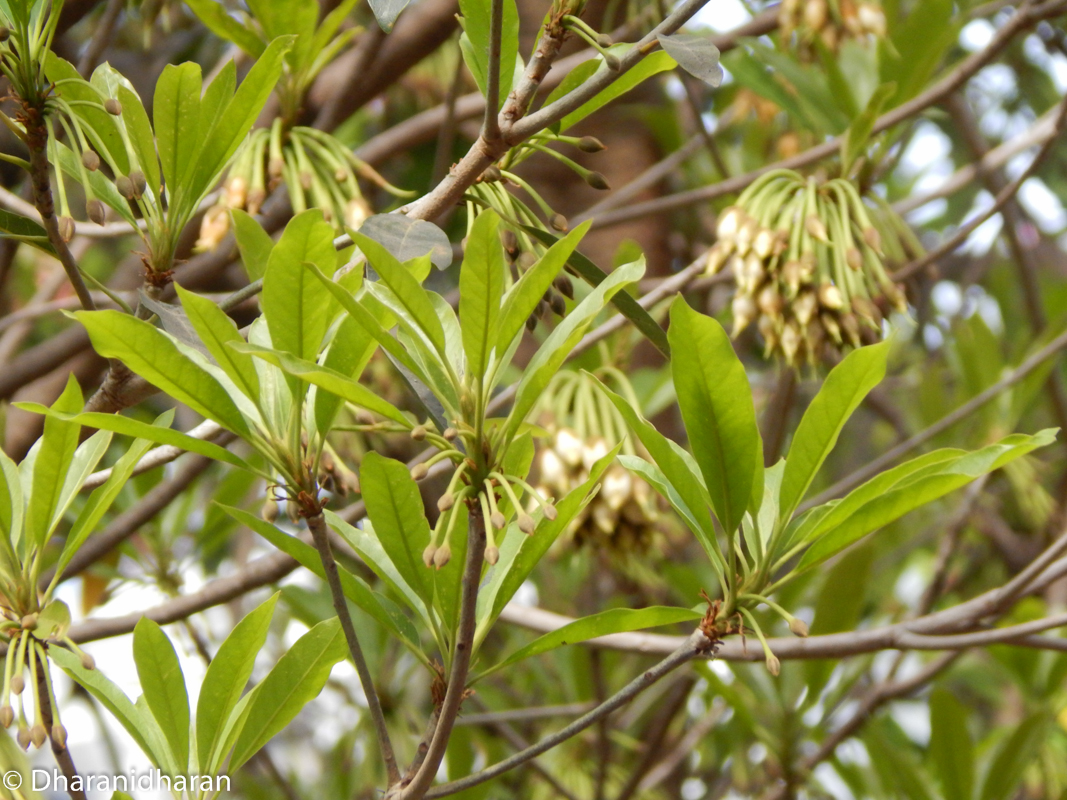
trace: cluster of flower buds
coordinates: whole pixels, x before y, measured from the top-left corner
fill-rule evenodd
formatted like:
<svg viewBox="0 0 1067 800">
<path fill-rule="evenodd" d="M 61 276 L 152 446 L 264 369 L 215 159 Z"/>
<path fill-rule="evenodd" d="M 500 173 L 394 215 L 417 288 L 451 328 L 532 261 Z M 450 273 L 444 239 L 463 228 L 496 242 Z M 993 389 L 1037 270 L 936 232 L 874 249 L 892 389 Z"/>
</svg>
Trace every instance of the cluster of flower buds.
<svg viewBox="0 0 1067 800">
<path fill-rule="evenodd" d="M 881 5 L 877 2 L 849 0 L 783 0 L 779 7 L 779 24 L 783 39 L 788 39 L 794 30 L 798 33 L 798 44 L 803 53 L 811 53 L 811 45 L 817 39 L 830 51 L 835 52 L 846 39 L 867 41 L 869 37 L 882 38 L 886 36 L 886 17 Z"/>
<path fill-rule="evenodd" d="M 607 402 L 586 373 L 567 370 L 555 375 L 539 405 L 539 419 L 552 436 L 540 448 L 535 460 L 539 492 L 561 496 L 585 482 L 593 465 L 609 452 L 610 442 L 622 440 L 625 453 L 636 454 L 625 423 L 614 406 Z M 661 514 L 658 497 L 645 480 L 613 462 L 602 475 L 600 491 L 570 524 L 564 540 L 578 546 L 587 546 L 611 555 L 625 556 L 647 552 L 657 539 Z M 636 403 L 631 386 L 620 370 L 609 367 L 599 370 Z"/>
<path fill-rule="evenodd" d="M 732 271 L 737 289 L 732 305 L 735 337 L 755 321 L 764 340 L 767 355 L 778 354 L 789 364 L 815 363 L 845 349 L 881 340 L 883 317 L 893 309 L 905 313 L 908 309 L 903 291 L 888 275 L 885 262 L 903 262 L 922 250 L 914 236 L 887 204 L 876 198 L 874 206 L 868 206 L 850 181 L 838 178 L 821 183 L 788 170 L 774 170 L 759 178 L 718 218 L 716 243 L 708 253 L 707 274 L 715 274 L 727 265 Z"/>
<path fill-rule="evenodd" d="M 51 678 L 47 654 L 50 643 L 61 643 L 78 655 L 83 669 L 92 670 L 96 667 L 93 658 L 70 640 L 66 633 L 70 618 L 69 611 L 60 601 L 53 600 L 44 610 L 27 614 L 18 619 L 8 619 L 0 624 L 0 633 L 7 638 L 7 652 L 0 703 L 0 723 L 5 729 L 17 724 L 16 741 L 25 750 L 32 745 L 40 749 L 50 738 L 54 747 L 66 748 L 67 732 L 60 719 L 60 712 Z M 27 712 L 27 692 L 33 700 L 33 720 L 32 725 Z M 50 721 L 50 728 L 45 727 L 46 711 Z M 25 678 L 29 673 L 29 684 Z"/>
<path fill-rule="evenodd" d="M 223 181 L 223 190 L 217 203 L 206 212 L 202 220 L 197 250 L 213 250 L 230 230 L 230 209 L 241 209 L 257 214 L 269 193 L 284 181 L 295 213 L 314 207 L 322 209 L 324 217 L 340 231 L 346 227 L 357 230 L 372 211 L 360 188 L 358 179 L 362 178 L 398 196 L 411 195 L 393 186 L 330 134 L 308 127 L 293 127 L 286 132 L 279 117 L 271 127 L 254 130 L 236 156 Z"/>
</svg>

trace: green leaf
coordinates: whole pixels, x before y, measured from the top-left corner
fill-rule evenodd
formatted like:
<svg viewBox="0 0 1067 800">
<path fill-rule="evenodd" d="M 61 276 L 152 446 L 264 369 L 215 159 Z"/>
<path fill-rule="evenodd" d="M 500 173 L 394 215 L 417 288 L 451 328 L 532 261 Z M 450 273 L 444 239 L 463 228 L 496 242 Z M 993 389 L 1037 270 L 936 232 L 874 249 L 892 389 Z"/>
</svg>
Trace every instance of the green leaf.
<svg viewBox="0 0 1067 800">
<path fill-rule="evenodd" d="M 687 34 L 677 34 L 667 35 L 659 34 L 656 39 L 663 48 L 678 64 L 684 70 L 713 88 L 717 88 L 723 80 L 723 70 L 720 64 L 720 51 L 707 35 Z"/>
<path fill-rule="evenodd" d="M 155 719 L 164 733 L 179 768 L 183 770 L 189 765 L 189 730 L 190 720 L 189 703 L 183 674 L 174 647 L 159 625 L 146 617 L 142 617 L 134 629 L 133 654 L 145 699 Z"/>
<path fill-rule="evenodd" d="M 754 471 L 762 456 L 751 391 L 744 368 L 735 353 L 729 337 L 717 321 L 691 309 L 681 296 L 671 305 L 671 322 L 668 334 L 672 353 L 672 370 L 679 405 L 693 452 L 704 478 L 715 513 L 727 534 L 732 536 L 740 524 L 751 497 Z"/>
<path fill-rule="evenodd" d="M 447 235 L 441 228 L 430 222 L 401 215 L 389 213 L 374 215 L 366 219 L 359 229 L 360 233 L 380 243 L 401 263 L 416 258 L 429 255 L 433 265 L 440 269 L 448 268 L 453 259 L 452 248 Z"/>
<path fill-rule="evenodd" d="M 491 35 L 490 19 L 491 3 L 484 0 L 459 0 L 463 31 L 468 43 L 462 50 L 464 58 L 482 94 L 486 95 Z M 501 46 L 499 66 L 499 105 L 503 105 L 512 87 L 519 44 L 519 18 L 515 0 L 502 0 Z"/>
<path fill-rule="evenodd" d="M 616 309 L 632 323 L 665 357 L 670 358 L 670 349 L 666 334 L 660 325 L 638 301 L 628 293 L 623 292 L 614 295 L 610 300 Z M 567 259 L 568 265 L 584 280 L 591 286 L 597 287 L 609 276 L 601 268 L 577 250 L 573 250 Z M 547 246 L 551 246 L 561 240 L 550 233 L 530 226 L 524 226 L 523 230 Z"/>
<path fill-rule="evenodd" d="M 148 451 L 152 443 L 146 439 L 137 439 L 112 467 L 108 479 L 91 493 L 86 503 L 74 521 L 55 566 L 56 579 L 61 578 L 63 570 L 88 536 L 95 530 L 97 525 L 124 487 L 141 457 Z M 174 412 L 169 411 L 155 420 L 155 425 L 168 424 Z"/>
<path fill-rule="evenodd" d="M 929 699 L 931 729 L 929 751 L 931 766 L 940 783 L 945 800 L 972 800 L 974 779 L 974 760 L 973 743 L 967 728 L 967 708 L 948 691 L 942 688 L 936 688 Z"/>
<path fill-rule="evenodd" d="M 387 33 L 391 31 L 394 24 L 399 15 L 407 6 L 411 0 L 368 0 L 371 9 L 381 29 Z"/>
<path fill-rule="evenodd" d="M 254 32 L 240 23 L 228 14 L 223 5 L 212 0 L 186 0 L 187 4 L 205 26 L 214 34 L 237 45 L 245 52 L 253 57 L 259 57 L 263 52 L 265 44 Z"/>
<path fill-rule="evenodd" d="M 0 208 L 0 238 L 10 238 L 30 245 L 52 256 L 56 256 L 56 252 L 48 238 L 47 232 L 40 224 L 31 219 Z"/>
<path fill-rule="evenodd" d="M 332 275 L 337 266 L 337 255 L 332 243 L 334 230 L 324 220 L 320 209 L 311 209 L 293 218 L 270 253 L 260 301 L 274 348 L 313 362 L 318 355 L 324 335 L 333 315 L 331 309 L 334 305 L 327 290 L 311 273 L 304 264 L 310 262 L 326 275 Z"/>
<path fill-rule="evenodd" d="M 210 128 L 205 131 L 201 124 L 199 139 L 204 143 L 191 179 L 187 183 L 193 187 L 197 196 L 213 183 L 248 132 L 258 116 L 280 77 L 283 59 L 293 44 L 294 36 L 280 36 L 272 41 L 250 70 L 236 91 L 231 101 L 222 108 Z"/>
<path fill-rule="evenodd" d="M 427 292 L 413 275 L 386 248 L 376 241 L 357 232 L 351 232 L 352 239 L 364 254 L 383 282 L 391 291 L 401 306 L 395 310 L 405 312 L 416 328 L 432 346 L 441 359 L 447 358 L 443 328 Z"/>
<path fill-rule="evenodd" d="M 933 501 L 981 476 L 1055 440 L 1055 429 L 1047 429 L 1032 436 L 1018 435 L 1009 436 L 997 443 L 972 452 L 949 451 L 949 457 L 931 462 L 932 453 L 918 461 L 923 465 L 920 469 L 904 464 L 860 486 L 838 503 L 807 535 L 807 539 L 814 542 L 800 561 L 797 569 L 804 569 L 826 560 L 869 533 L 885 526 L 912 510 Z"/>
<path fill-rule="evenodd" d="M 83 130 L 97 148 L 100 156 L 120 174 L 128 174 L 130 167 L 128 153 L 114 117 L 106 112 L 102 106 L 104 100 L 95 87 L 83 79 L 73 65 L 56 55 L 48 49 L 44 55 L 46 75 L 51 82 L 59 86 L 58 94 L 71 105 L 78 119 L 85 123 Z"/>
<path fill-rule="evenodd" d="M 24 410 L 56 417 L 62 420 L 138 438 L 143 438 L 159 444 L 174 446 L 192 452 L 250 471 L 258 471 L 237 456 L 224 448 L 210 442 L 190 436 L 170 428 L 150 424 L 121 415 L 92 412 L 76 414 L 55 411 L 39 404 L 22 402 L 13 405 Z"/>
<path fill-rule="evenodd" d="M 254 402 L 258 400 L 260 392 L 258 377 L 252 358 L 248 354 L 240 352 L 227 345 L 233 342 L 245 343 L 234 322 L 212 301 L 174 284 L 183 308 L 201 341 L 222 369 L 245 395 Z"/>
<path fill-rule="evenodd" d="M 179 348 L 171 337 L 144 321 L 115 310 L 81 311 L 73 315 L 87 330 L 95 350 L 104 357 L 120 359 L 133 371 L 155 386 L 204 416 L 241 435 L 248 435 L 250 430 L 245 418 L 225 388 L 205 369 Z"/>
<path fill-rule="evenodd" d="M 411 427 L 411 422 L 394 406 L 357 381 L 323 366 L 277 351 L 242 341 L 231 346 L 235 350 L 260 358 L 280 368 L 289 374 L 308 382 L 358 406 L 385 417 L 406 427 Z"/>
<path fill-rule="evenodd" d="M 429 666 L 429 660 L 418 645 L 418 635 L 410 620 L 388 599 L 369 588 L 364 581 L 339 565 L 339 573 L 344 594 L 353 603 L 397 636 L 421 662 Z M 263 536 L 266 540 L 325 581 L 325 574 L 318 552 L 310 545 L 285 533 L 258 517 L 243 510 L 222 505 L 223 510 L 241 523 Z"/>
<path fill-rule="evenodd" d="M 156 83 L 153 105 L 154 130 L 169 201 L 174 204 L 180 192 L 184 191 L 183 176 L 190 170 L 198 145 L 197 135 L 200 122 L 202 77 L 200 66 L 192 61 L 178 65 L 169 64 L 165 66 Z"/>
<path fill-rule="evenodd" d="M 111 681 L 99 669 L 87 670 L 82 667 L 78 656 L 63 647 L 54 646 L 49 648 L 48 659 L 59 665 L 70 677 L 87 691 L 121 724 L 152 762 L 169 774 L 175 774 L 180 771 L 158 725 L 147 709 L 137 706 Z"/>
<path fill-rule="evenodd" d="M 327 371 L 331 371 L 357 384 L 358 380 L 377 348 L 376 341 L 350 316 L 346 315 L 341 321 L 334 334 L 325 357 L 322 361 L 322 367 Z M 316 392 L 314 413 L 317 429 L 324 438 L 332 426 L 343 401 L 341 396 L 333 392 L 325 390 Z M 388 402 L 383 399 L 375 397 L 381 402 Z"/>
<path fill-rule="evenodd" d="M 708 508 L 711 502 L 708 492 L 701 479 L 699 469 L 693 460 L 681 447 L 661 434 L 631 406 L 627 400 L 609 389 L 597 379 L 597 385 L 609 398 L 626 421 L 629 428 L 637 436 L 678 496 L 678 500 L 689 513 L 684 515 L 689 521 L 696 536 L 718 572 L 722 575 L 725 565 Z"/>
<path fill-rule="evenodd" d="M 368 517 L 383 548 L 403 578 L 429 606 L 432 601 L 432 583 L 430 570 L 422 564 L 422 554 L 430 539 L 430 529 L 423 508 L 421 494 L 407 467 L 394 459 L 388 459 L 372 451 L 365 455 L 360 468 L 360 483 Z"/>
<path fill-rule="evenodd" d="M 510 440 L 543 393 L 560 366 L 610 299 L 627 284 L 637 281 L 644 273 L 645 267 L 643 257 L 640 261 L 622 266 L 617 269 L 569 312 L 546 339 L 526 367 L 516 389 L 516 398 L 506 424 L 505 441 Z"/>
<path fill-rule="evenodd" d="M 252 216 L 240 209 L 231 209 L 234 234 L 243 264 L 250 281 L 258 280 L 264 277 L 269 259 L 274 243 L 270 236 Z"/>
<path fill-rule="evenodd" d="M 161 177 L 155 142 L 151 125 L 140 98 L 126 86 L 118 86 L 118 95 L 123 111 L 121 120 L 127 131 L 139 165 L 145 176 L 148 190 L 158 203 L 160 198 Z"/>
<path fill-rule="evenodd" d="M 25 538 L 28 554 L 30 549 L 43 547 L 51 530 L 53 517 L 59 505 L 68 471 L 78 446 L 79 426 L 61 418 L 49 415 L 45 420 L 44 429 L 33 463 L 33 480 L 27 508 Z M 52 406 L 53 411 L 63 413 L 75 413 L 82 407 L 83 397 L 76 378 L 71 373 L 63 392 Z"/>
<path fill-rule="evenodd" d="M 201 773 L 205 773 L 214 768 L 213 758 L 217 745 L 221 742 L 225 725 L 250 679 L 256 657 L 266 640 L 274 610 L 279 594 L 275 594 L 247 615 L 235 626 L 219 649 L 208 668 L 197 701 L 196 722 L 197 749 Z"/>
<path fill-rule="evenodd" d="M 497 336 L 496 347 L 498 355 L 505 353 L 511 346 L 516 336 L 520 335 L 526 322 L 567 262 L 575 253 L 575 249 L 588 231 L 593 222 L 587 220 L 558 241 L 550 235 L 549 248 L 540 259 L 521 276 L 504 297 L 499 317 L 499 332 Z"/>
<path fill-rule="evenodd" d="M 335 664 L 347 656 L 348 650 L 339 620 L 334 618 L 319 623 L 299 639 L 279 661 L 259 686 L 253 698 L 249 703 L 243 726 L 237 737 L 229 766 L 229 771 L 234 772 L 265 745 L 269 740 L 286 727 L 301 709 L 321 692 Z"/>
<path fill-rule="evenodd" d="M 473 380 L 481 381 L 487 370 L 497 333 L 505 269 L 504 254 L 498 231 L 499 217 L 490 209 L 477 216 L 468 236 L 459 279 L 459 308 L 463 347 L 466 354 L 468 371 Z"/>
<path fill-rule="evenodd" d="M 569 113 L 561 121 L 558 128 L 561 132 L 566 130 L 614 100 L 625 94 L 652 76 L 675 68 L 678 64 L 672 56 L 661 50 L 648 55 L 577 109 Z M 587 77 L 569 75 L 553 93 L 548 102 L 565 94 L 599 75 L 615 73 L 598 57 L 594 62 L 597 68 Z M 610 47 L 609 51 L 618 58 L 625 56 L 633 46 L 629 44 L 620 44 Z"/>
<path fill-rule="evenodd" d="M 1037 761 L 1049 723 L 1049 719 L 1046 713 L 1038 712 L 1028 717 L 1005 738 L 997 748 L 988 767 L 979 797 L 983 800 L 1008 800 L 1013 796 L 1023 778 L 1026 768 Z"/>
<path fill-rule="evenodd" d="M 808 407 L 794 435 L 787 457 L 780 498 L 781 519 L 788 520 L 801 501 L 826 458 L 836 444 L 842 428 L 868 393 L 884 378 L 889 347 L 888 341 L 851 351 L 829 374 L 820 390 Z"/>
<path fill-rule="evenodd" d="M 516 651 L 481 675 L 479 679 L 527 658 L 564 646 L 607 635 L 675 624 L 700 619 L 703 614 L 684 608 L 661 606 L 654 606 L 636 610 L 622 608 L 612 609 L 579 619 L 540 637 Z"/>
</svg>

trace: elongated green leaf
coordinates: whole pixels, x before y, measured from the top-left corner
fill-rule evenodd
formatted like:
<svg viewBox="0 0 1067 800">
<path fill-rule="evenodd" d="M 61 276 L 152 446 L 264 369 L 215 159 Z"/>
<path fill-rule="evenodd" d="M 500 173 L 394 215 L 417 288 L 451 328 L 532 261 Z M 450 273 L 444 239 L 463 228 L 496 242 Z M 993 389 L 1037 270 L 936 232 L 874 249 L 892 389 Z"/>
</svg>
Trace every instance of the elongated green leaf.
<svg viewBox="0 0 1067 800">
<path fill-rule="evenodd" d="M 724 575 L 725 565 L 709 510 L 710 498 L 700 476 L 698 467 L 678 445 L 661 434 L 631 406 L 627 400 L 609 389 L 597 380 L 598 387 L 605 393 L 622 415 L 631 431 L 638 437 L 667 481 L 677 494 L 678 500 L 689 513 L 684 515 L 719 575 Z M 669 501 L 674 499 L 668 494 Z"/>
<path fill-rule="evenodd" d="M 161 185 L 160 168 L 152 128 L 145 110 L 139 97 L 126 86 L 118 86 L 118 97 L 123 108 L 122 121 L 128 133 L 139 165 L 145 177 L 148 190 L 155 199 L 159 202 Z"/>
<path fill-rule="evenodd" d="M 629 293 L 623 292 L 612 296 L 611 301 L 620 313 L 624 315 L 665 357 L 670 358 L 670 349 L 667 337 L 661 326 Z M 591 286 L 599 286 L 608 274 L 580 252 L 573 250 L 567 259 L 568 265 Z M 530 226 L 523 226 L 525 232 L 550 247 L 560 240 L 549 232 Z"/>
<path fill-rule="evenodd" d="M 172 644 L 159 625 L 143 616 L 134 629 L 133 652 L 139 678 L 147 705 L 163 732 L 180 769 L 185 769 L 189 763 L 189 736 L 190 716 L 188 696 L 180 664 Z"/>
<path fill-rule="evenodd" d="M 235 238 L 245 269 L 250 281 L 258 280 L 264 277 L 274 244 L 270 236 L 252 216 L 240 209 L 232 209 L 231 213 Z"/>
<path fill-rule="evenodd" d="M 237 45 L 248 54 L 254 57 L 260 56 L 265 48 L 264 42 L 251 30 L 240 23 L 228 14 L 224 6 L 214 0 L 187 0 L 187 4 L 205 26 L 214 34 Z"/>
<path fill-rule="evenodd" d="M 397 636 L 423 664 L 429 665 L 429 660 L 418 645 L 418 635 L 410 620 L 388 599 L 369 588 L 364 581 L 339 565 L 339 571 L 343 592 L 348 599 Z M 258 517 L 245 511 L 220 504 L 224 511 L 265 538 L 270 543 L 291 557 L 320 578 L 325 580 L 325 574 L 319 555 L 313 547 L 298 539 L 285 533 Z"/>
<path fill-rule="evenodd" d="M 999 745 L 985 775 L 979 796 L 981 800 L 1009 800 L 1017 790 L 1026 768 L 1036 760 L 1045 734 L 1049 726 L 1049 716 L 1045 713 L 1039 712 L 1028 717 L 1008 736 Z"/>
<path fill-rule="evenodd" d="M 247 615 L 235 626 L 219 649 L 208 668 L 197 700 L 196 721 L 197 749 L 201 773 L 206 772 L 218 744 L 222 738 L 224 727 L 250 679 L 257 654 L 264 645 L 279 593 L 275 594 Z"/>
<path fill-rule="evenodd" d="M 526 322 L 566 263 L 575 253 L 575 249 L 593 223 L 588 221 L 578 226 L 561 239 L 548 242 L 550 248 L 536 263 L 523 274 L 503 299 L 496 345 L 498 355 L 505 353 L 522 330 Z"/>
<path fill-rule="evenodd" d="M 13 583 L 18 580 L 21 573 L 21 565 L 13 546 L 22 538 L 24 505 L 19 469 L 12 459 L 0 450 L 0 557 L 3 571 L 9 581 Z"/>
<path fill-rule="evenodd" d="M 875 478 L 853 491 L 822 519 L 816 529 L 808 534 L 808 539 L 815 542 L 802 558 L 798 568 L 803 569 L 826 560 L 869 533 L 894 521 L 915 508 L 926 504 L 1013 460 L 1055 440 L 1055 429 L 1047 429 L 1032 436 L 1014 435 L 979 450 L 962 454 L 917 471 L 901 472 L 902 478 L 888 485 Z"/>
<path fill-rule="evenodd" d="M 43 547 L 51 529 L 51 523 L 60 501 L 69 468 L 74 458 L 78 444 L 79 426 L 56 416 L 50 416 L 45 419 L 44 431 L 33 464 L 33 483 L 29 498 L 26 520 L 26 542 L 28 547 Z M 68 378 L 65 389 L 52 407 L 56 412 L 69 413 L 78 411 L 82 407 L 83 398 L 78 382 L 72 373 Z"/>
<path fill-rule="evenodd" d="M 56 252 L 49 240 L 47 233 L 41 225 L 30 219 L 0 208 L 0 238 L 10 238 L 33 246 L 50 255 L 55 256 Z"/>
<path fill-rule="evenodd" d="M 664 606 L 653 606 L 641 609 L 613 609 L 579 619 L 537 639 L 513 653 L 479 677 L 483 677 L 527 658 L 564 646 L 611 634 L 632 631 L 701 619 L 701 614 L 690 609 Z"/>
<path fill-rule="evenodd" d="M 477 0 L 458 0 L 462 18 L 461 22 L 468 45 L 462 49 L 464 59 L 482 93 L 486 94 L 489 65 L 491 3 Z M 504 0 L 501 6 L 501 49 L 499 63 L 499 104 L 503 105 L 511 90 L 516 70 L 519 40 L 519 18 L 515 0 Z"/>
<path fill-rule="evenodd" d="M 972 800 L 974 779 L 974 760 L 973 743 L 967 728 L 967 708 L 947 690 L 939 688 L 932 693 L 929 701 L 931 729 L 929 751 L 931 766 L 940 783 L 944 800 Z"/>
<path fill-rule="evenodd" d="M 322 366 L 358 384 L 358 380 L 377 348 L 376 341 L 350 316 L 346 315 L 341 321 L 331 341 Z M 316 391 L 314 412 L 317 430 L 324 436 L 329 431 L 343 402 L 341 396 L 329 391 Z"/>
<path fill-rule="evenodd" d="M 740 523 L 751 498 L 754 471 L 762 456 L 751 391 L 744 368 L 736 356 L 729 338 L 718 322 L 691 309 L 680 296 L 671 306 L 671 321 L 668 337 L 671 342 L 673 376 L 679 405 L 693 452 L 701 471 L 717 517 L 728 535 L 732 535 Z"/>
<path fill-rule="evenodd" d="M 210 442 L 192 437 L 172 429 L 146 423 L 120 415 L 91 412 L 78 414 L 57 412 L 39 404 L 31 403 L 15 403 L 16 407 L 32 412 L 51 416 L 80 425 L 106 430 L 137 438 L 143 438 L 159 444 L 170 445 L 251 471 L 257 471 L 242 459 L 224 448 Z"/>
<path fill-rule="evenodd" d="M 86 133 L 99 150 L 99 155 L 120 174 L 128 174 L 130 167 L 128 153 L 114 117 L 104 110 L 103 103 L 106 98 L 101 97 L 96 88 L 82 78 L 74 66 L 48 49 L 45 54 L 45 73 L 50 81 L 59 86 L 58 94 L 70 104 L 78 118 L 85 123 Z"/>
<path fill-rule="evenodd" d="M 432 586 L 430 572 L 421 561 L 423 551 L 429 543 L 430 533 L 418 487 L 406 466 L 395 460 L 386 458 L 373 451 L 366 454 L 360 468 L 360 483 L 369 518 L 382 546 L 406 582 L 429 604 L 432 600 Z"/>
<path fill-rule="evenodd" d="M 411 427 L 411 422 L 394 406 L 355 380 L 326 367 L 273 350 L 242 341 L 231 346 L 234 350 L 253 355 L 277 366 L 289 374 L 300 378 L 358 406 L 383 416 L 407 427 Z"/>
<path fill-rule="evenodd" d="M 141 457 L 148 451 L 152 443 L 146 439 L 136 439 L 111 469 L 111 473 L 105 483 L 95 489 L 73 523 L 55 567 L 55 573 L 58 579 L 66 566 L 85 540 L 93 531 L 125 485 Z M 173 411 L 169 411 L 157 418 L 154 424 L 168 425 L 173 415 Z"/>
<path fill-rule="evenodd" d="M 213 124 L 205 132 L 203 123 L 199 129 L 199 138 L 203 143 L 189 184 L 197 196 L 209 187 L 232 156 L 252 126 L 274 88 L 281 73 L 283 58 L 294 43 L 294 36 L 280 36 L 270 43 L 242 81 L 230 102 L 220 109 Z"/>
<path fill-rule="evenodd" d="M 884 342 L 852 351 L 829 374 L 819 392 L 809 405 L 795 433 L 787 456 L 780 497 L 781 517 L 787 521 L 801 501 L 826 458 L 835 446 L 842 428 L 863 399 L 884 377 L 889 343 Z"/>
<path fill-rule="evenodd" d="M 168 198 L 174 203 L 179 191 L 181 178 L 191 167 L 192 159 L 196 151 L 201 99 L 201 69 L 197 63 L 187 62 L 180 65 L 167 64 L 156 83 L 153 105 L 153 119 L 163 176 L 166 182 Z"/>
<path fill-rule="evenodd" d="M 254 363 L 249 355 L 227 345 L 232 342 L 245 343 L 235 324 L 215 303 L 180 286 L 175 284 L 182 306 L 200 339 L 222 369 L 252 402 L 258 401 L 260 391 L 259 382 Z"/>
<path fill-rule="evenodd" d="M 597 315 L 602 311 L 607 302 L 627 284 L 638 280 L 644 273 L 645 265 L 643 259 L 617 268 L 610 276 L 594 289 L 561 321 L 544 342 L 527 366 L 517 386 L 516 398 L 506 424 L 505 440 L 510 440 L 544 391 L 551 379 Z"/>
<path fill-rule="evenodd" d="M 121 724 L 152 762 L 169 774 L 176 774 L 178 770 L 176 762 L 157 723 L 148 710 L 133 703 L 124 692 L 97 669 L 87 670 L 82 667 L 78 656 L 63 647 L 49 647 L 49 660 L 55 662 L 76 682 L 92 695 Z"/>
<path fill-rule="evenodd" d="M 677 62 L 667 53 L 661 50 L 649 54 L 607 87 L 577 109 L 564 116 L 559 125 L 559 132 L 566 130 L 617 98 L 622 96 L 652 76 L 676 68 Z M 592 60 L 592 68 L 587 68 L 580 74 L 571 73 L 552 93 L 547 102 L 551 102 L 559 97 L 563 96 L 599 74 L 614 74 L 600 57 Z M 621 59 L 633 46 L 629 44 L 619 44 L 610 48 L 610 52 Z"/>
<path fill-rule="evenodd" d="M 324 220 L 320 209 L 310 209 L 292 219 L 270 253 L 260 301 L 274 347 L 306 360 L 315 361 L 335 307 L 328 291 L 311 273 L 305 264 L 310 262 L 327 276 L 333 275 L 337 264 L 337 255 L 332 243 L 333 229 Z"/>
<path fill-rule="evenodd" d="M 418 330 L 433 347 L 439 357 L 443 359 L 447 357 L 443 328 L 426 290 L 422 287 L 417 279 L 380 243 L 357 232 L 352 232 L 353 241 L 365 255 L 370 263 L 417 326 Z"/>
<path fill-rule="evenodd" d="M 499 217 L 490 209 L 478 215 L 468 236 L 459 279 L 460 302 L 459 306 L 463 346 L 470 374 L 479 381 L 488 369 L 490 355 L 496 341 L 505 268 L 503 247 L 498 234 Z"/>
<path fill-rule="evenodd" d="M 179 349 L 171 337 L 144 321 L 119 311 L 106 310 L 90 312 L 75 312 L 74 316 L 86 327 L 95 350 L 102 356 L 120 359 L 134 372 L 202 415 L 217 422 L 235 433 L 248 435 L 249 429 L 246 420 L 224 387 L 208 372 Z"/>
<path fill-rule="evenodd" d="M 320 623 L 303 635 L 279 661 L 263 681 L 249 705 L 242 729 L 237 737 L 229 766 L 232 772 L 242 765 L 290 722 L 303 707 L 320 693 L 335 664 L 346 657 L 348 650 L 339 620 L 334 618 Z"/>
</svg>

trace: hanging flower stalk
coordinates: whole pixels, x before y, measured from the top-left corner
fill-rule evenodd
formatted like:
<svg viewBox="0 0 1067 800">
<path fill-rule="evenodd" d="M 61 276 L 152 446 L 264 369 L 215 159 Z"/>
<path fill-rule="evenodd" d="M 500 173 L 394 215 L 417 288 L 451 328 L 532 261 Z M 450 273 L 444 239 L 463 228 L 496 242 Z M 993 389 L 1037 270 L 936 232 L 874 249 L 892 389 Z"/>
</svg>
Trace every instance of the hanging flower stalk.
<svg viewBox="0 0 1067 800">
<path fill-rule="evenodd" d="M 887 272 L 886 263 L 901 263 L 922 249 L 901 219 L 879 198 L 872 207 L 864 202 L 854 184 L 842 177 L 823 182 L 788 170 L 776 170 L 758 178 L 718 220 L 716 244 L 709 250 L 707 272 L 712 275 L 729 265 L 738 287 L 732 305 L 734 338 L 755 321 L 764 340 L 766 355 L 776 354 L 792 365 L 818 362 L 846 350 L 882 339 L 882 319 L 893 309 L 905 314 L 907 306 L 904 294 Z"/>
</svg>

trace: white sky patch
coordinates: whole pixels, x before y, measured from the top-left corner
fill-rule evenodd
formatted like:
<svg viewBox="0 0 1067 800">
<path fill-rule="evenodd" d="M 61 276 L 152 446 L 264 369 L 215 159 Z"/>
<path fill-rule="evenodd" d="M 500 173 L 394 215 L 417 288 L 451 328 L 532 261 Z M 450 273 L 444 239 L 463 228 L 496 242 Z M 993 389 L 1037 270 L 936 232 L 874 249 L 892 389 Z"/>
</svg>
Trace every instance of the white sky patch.
<svg viewBox="0 0 1067 800">
<path fill-rule="evenodd" d="M 959 42 L 962 47 L 970 52 L 974 52 L 986 48 L 991 41 L 995 33 L 995 27 L 986 19 L 977 19 L 964 26 L 960 33 Z"/>
<path fill-rule="evenodd" d="M 830 764 L 824 762 L 814 769 L 814 776 L 819 783 L 830 795 L 838 800 L 851 800 L 854 796 L 845 782 Z"/>
<path fill-rule="evenodd" d="M 1031 177 L 1024 182 L 1018 193 L 1019 201 L 1041 230 L 1047 233 L 1057 233 L 1063 230 L 1067 223 L 1067 215 L 1061 202 L 1039 178 Z"/>
<path fill-rule="evenodd" d="M 1060 53 L 1050 53 L 1036 34 L 1030 34 L 1023 42 L 1025 55 L 1030 62 L 1050 75 L 1058 92 L 1063 93 L 1067 90 L 1067 57 Z"/>
<path fill-rule="evenodd" d="M 931 728 L 929 706 L 925 700 L 913 700 L 909 701 L 898 701 L 891 705 L 889 712 L 894 720 L 911 740 L 921 747 L 926 747 L 929 742 Z"/>
<path fill-rule="evenodd" d="M 704 27 L 720 32 L 729 31 L 743 24 L 752 18 L 750 14 L 739 0 L 717 0 L 717 2 L 707 4 L 701 10 L 696 13 L 689 23 L 689 27 Z"/>
</svg>

